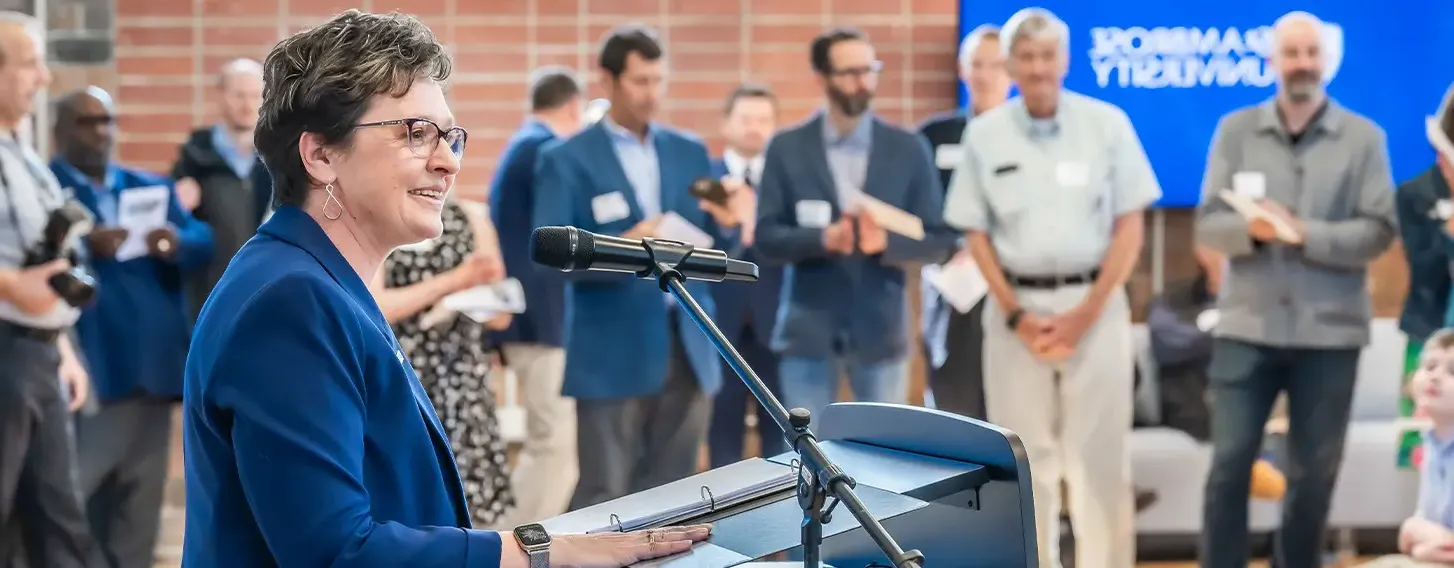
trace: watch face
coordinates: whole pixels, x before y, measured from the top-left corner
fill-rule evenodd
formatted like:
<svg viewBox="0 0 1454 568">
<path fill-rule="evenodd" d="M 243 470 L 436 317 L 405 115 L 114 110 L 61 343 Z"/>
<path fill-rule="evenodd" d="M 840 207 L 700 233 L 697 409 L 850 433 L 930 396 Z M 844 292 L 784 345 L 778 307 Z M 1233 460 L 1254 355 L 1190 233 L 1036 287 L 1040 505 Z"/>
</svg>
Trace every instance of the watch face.
<svg viewBox="0 0 1454 568">
<path fill-rule="evenodd" d="M 542 525 L 538 524 L 531 524 L 518 527 L 514 530 L 516 536 L 523 546 L 530 547 L 542 546 L 550 543 L 550 537 Z"/>
</svg>

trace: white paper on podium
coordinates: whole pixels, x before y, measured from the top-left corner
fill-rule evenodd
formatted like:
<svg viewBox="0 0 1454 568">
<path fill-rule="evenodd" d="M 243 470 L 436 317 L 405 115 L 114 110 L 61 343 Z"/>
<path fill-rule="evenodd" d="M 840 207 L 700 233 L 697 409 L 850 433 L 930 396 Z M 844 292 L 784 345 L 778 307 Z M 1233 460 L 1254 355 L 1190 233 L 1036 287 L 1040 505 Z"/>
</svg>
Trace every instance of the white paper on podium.
<svg viewBox="0 0 1454 568">
<path fill-rule="evenodd" d="M 957 258 L 942 265 L 924 265 L 921 274 L 958 313 L 967 313 L 988 293 L 988 285 L 982 274 L 971 258 Z"/>
<path fill-rule="evenodd" d="M 517 279 L 509 278 L 495 284 L 479 286 L 446 296 L 440 303 L 441 307 L 463 314 L 480 323 L 486 322 L 503 314 L 515 314 L 524 313 L 526 309 L 523 287 Z"/>
<path fill-rule="evenodd" d="M 918 241 L 923 241 L 925 233 L 922 219 L 903 210 L 886 203 L 865 193 L 860 193 L 857 197 L 858 205 L 865 211 L 873 217 L 880 227 L 887 231 Z"/>
<path fill-rule="evenodd" d="M 146 236 L 152 231 L 166 226 L 172 192 L 169 187 L 160 185 L 125 190 L 119 193 L 117 205 L 117 225 L 127 230 L 127 237 L 117 250 L 114 258 L 118 261 L 125 261 L 148 255 Z"/>
<path fill-rule="evenodd" d="M 657 238 L 672 240 L 687 243 L 699 248 L 710 248 L 714 243 L 714 239 L 701 229 L 674 212 L 667 212 L 663 217 L 655 233 Z"/>
<path fill-rule="evenodd" d="M 1285 242 L 1296 244 L 1301 240 L 1295 229 L 1279 216 L 1272 213 L 1250 198 L 1227 189 L 1222 189 L 1219 193 L 1220 198 L 1249 221 L 1257 219 L 1264 219 L 1271 223 L 1279 239 Z"/>
</svg>

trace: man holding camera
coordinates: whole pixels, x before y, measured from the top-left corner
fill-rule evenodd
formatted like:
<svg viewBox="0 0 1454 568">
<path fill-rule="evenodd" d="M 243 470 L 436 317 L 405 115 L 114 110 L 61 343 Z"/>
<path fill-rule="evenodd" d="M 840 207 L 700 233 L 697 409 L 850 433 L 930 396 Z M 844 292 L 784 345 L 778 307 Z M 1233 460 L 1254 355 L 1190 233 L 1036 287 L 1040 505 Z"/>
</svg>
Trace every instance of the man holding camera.
<svg viewBox="0 0 1454 568">
<path fill-rule="evenodd" d="M 88 378 L 65 333 L 80 313 L 60 295 L 71 262 L 36 253 L 47 248 L 45 230 L 52 216 L 66 204 L 67 197 L 36 153 L 21 142 L 18 136 L 24 118 L 32 112 L 35 95 L 49 84 L 50 75 L 45 63 L 42 22 L 16 12 L 0 12 L 0 194 L 0 336 L 0 461 L 0 567 L 17 562 L 22 544 L 30 566 L 59 567 L 84 566 L 91 544 L 76 484 L 76 459 L 68 414 L 79 408 L 86 398 Z"/>
</svg>

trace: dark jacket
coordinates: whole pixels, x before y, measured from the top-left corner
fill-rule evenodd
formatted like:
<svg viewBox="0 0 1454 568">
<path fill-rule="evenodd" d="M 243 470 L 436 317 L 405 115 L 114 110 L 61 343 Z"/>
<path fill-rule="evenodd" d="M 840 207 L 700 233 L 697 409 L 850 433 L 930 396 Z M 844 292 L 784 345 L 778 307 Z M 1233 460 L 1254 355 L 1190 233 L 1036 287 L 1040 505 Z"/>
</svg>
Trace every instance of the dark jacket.
<svg viewBox="0 0 1454 568">
<path fill-rule="evenodd" d="M 1210 414 L 1206 398 L 1208 383 L 1207 371 L 1211 360 L 1213 337 L 1210 332 L 1201 330 L 1197 324 L 1198 316 L 1204 311 L 1215 307 L 1216 298 L 1208 292 L 1205 276 L 1191 283 L 1169 287 L 1164 293 L 1154 298 L 1149 307 L 1147 321 L 1153 356 L 1157 367 L 1159 400 L 1163 425 L 1186 432 L 1196 440 L 1209 440 Z"/>
<path fill-rule="evenodd" d="M 1399 323 L 1411 342 L 1422 342 L 1436 330 L 1444 327 L 1451 289 L 1450 260 L 1454 243 L 1443 229 L 1444 222 L 1436 212 L 1436 203 L 1450 198 L 1450 186 L 1435 166 L 1424 173 L 1400 185 L 1396 193 L 1396 209 L 1403 249 L 1409 268 L 1409 286 Z"/>
<path fill-rule="evenodd" d="M 560 273 L 534 264 L 529 257 L 534 226 L 532 218 L 536 199 L 535 169 L 541 147 L 557 138 L 551 130 L 537 121 L 530 121 L 514 134 L 507 144 L 490 189 L 490 213 L 498 235 L 502 258 L 507 274 L 520 282 L 524 291 L 526 311 L 513 319 L 509 328 L 494 335 L 495 341 L 530 343 L 559 347 L 563 346 L 564 307 L 565 303 L 564 279 Z"/>
<path fill-rule="evenodd" d="M 172 179 L 193 178 L 201 186 L 201 200 L 191 216 L 208 224 L 213 230 L 214 252 L 210 263 L 188 273 L 186 306 L 192 319 L 196 317 L 209 294 L 235 254 L 247 240 L 253 237 L 272 199 L 272 181 L 266 169 L 258 158 L 247 179 L 243 179 L 232 169 L 215 144 L 213 126 L 194 131 L 180 149 L 180 156 L 172 171 Z"/>
</svg>

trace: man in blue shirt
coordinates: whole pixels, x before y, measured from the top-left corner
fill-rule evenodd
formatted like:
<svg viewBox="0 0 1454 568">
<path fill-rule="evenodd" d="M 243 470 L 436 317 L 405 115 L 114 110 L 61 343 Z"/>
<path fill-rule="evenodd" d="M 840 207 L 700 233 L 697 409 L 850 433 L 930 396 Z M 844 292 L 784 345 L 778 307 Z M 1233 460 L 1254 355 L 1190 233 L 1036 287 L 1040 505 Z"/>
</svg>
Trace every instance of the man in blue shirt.
<svg viewBox="0 0 1454 568">
<path fill-rule="evenodd" d="M 903 403 L 907 400 L 909 321 L 904 264 L 945 261 L 955 248 L 956 234 L 942 220 L 943 193 L 926 144 L 918 135 L 876 117 L 870 110 L 882 65 L 867 37 L 856 29 L 827 30 L 812 41 L 809 59 L 826 100 L 824 110 L 775 136 L 767 149 L 759 195 L 756 247 L 766 258 L 789 265 L 771 345 L 782 357 L 780 368 L 783 404 L 816 413 L 837 399 L 841 374 L 847 373 L 856 401 Z M 921 241 L 886 231 L 864 205 L 866 196 L 921 218 L 925 234 Z"/>
<path fill-rule="evenodd" d="M 182 296 L 183 270 L 200 267 L 213 256 L 211 227 L 189 216 L 166 178 L 110 163 L 115 139 L 115 114 L 109 93 L 94 87 L 65 95 L 57 104 L 54 130 L 57 154 L 50 166 L 57 178 L 92 214 L 97 221 L 88 241 L 89 262 L 100 288 L 95 303 L 84 308 L 76 327 L 84 356 L 89 364 L 100 409 L 79 419 L 76 427 L 81 493 L 87 499 L 93 533 L 97 538 L 97 554 L 110 566 L 152 566 L 170 454 L 172 406 L 180 397 L 191 328 Z M 126 228 L 122 220 L 149 208 L 166 223 L 142 233 Z"/>
<path fill-rule="evenodd" d="M 519 379 L 521 404 L 526 414 L 526 436 L 511 477 L 517 503 L 501 526 L 515 526 L 564 513 L 577 478 L 575 410 L 574 401 L 561 395 L 565 361 L 563 345 L 564 278 L 532 263 L 530 256 L 533 211 L 536 204 L 535 168 L 541 147 L 579 131 L 583 116 L 582 89 L 572 69 L 552 65 L 535 71 L 530 82 L 531 115 L 507 143 L 490 191 L 490 214 L 497 231 L 506 272 L 521 283 L 525 296 L 526 312 L 514 318 L 509 328 L 494 335 L 504 351 L 504 361 Z"/>
<path fill-rule="evenodd" d="M 720 356 L 707 338 L 654 283 L 618 273 L 573 272 L 566 288 L 565 328 L 566 362 L 563 394 L 576 399 L 579 468 L 582 472 L 569 508 L 578 509 L 696 474 L 697 457 L 708 427 L 711 399 L 722 383 Z M 542 148 L 536 175 L 537 199 L 533 213 L 536 226 L 569 226 L 630 239 L 652 236 L 683 238 L 663 231 L 694 232 L 713 242 L 709 248 L 731 249 L 737 238 L 737 227 L 752 208 L 752 193 L 733 183 L 725 207 L 691 196 L 689 187 L 712 174 L 707 148 L 698 138 L 654 122 L 665 82 L 664 52 L 654 30 L 629 25 L 609 33 L 599 53 L 600 80 L 612 103 L 607 116 L 575 136 Z M 716 313 L 709 285 L 700 281 L 685 285 L 709 316 Z"/>
</svg>

